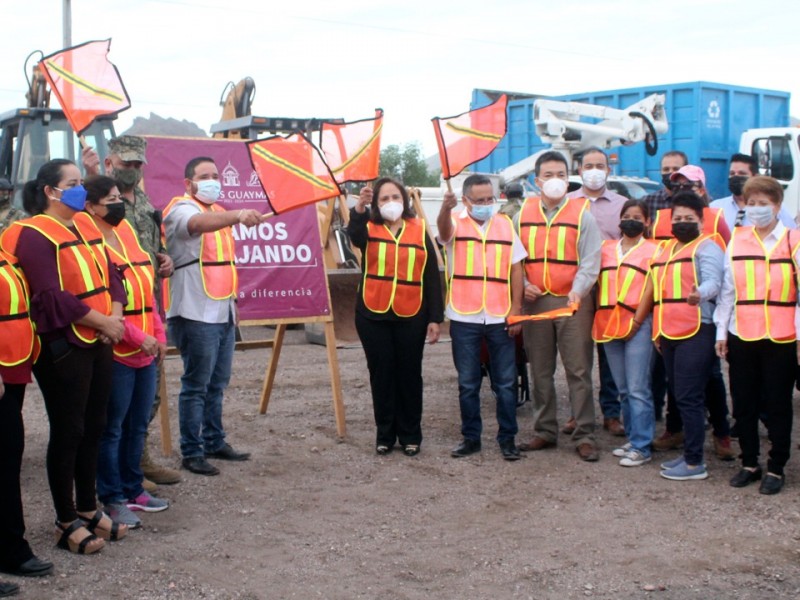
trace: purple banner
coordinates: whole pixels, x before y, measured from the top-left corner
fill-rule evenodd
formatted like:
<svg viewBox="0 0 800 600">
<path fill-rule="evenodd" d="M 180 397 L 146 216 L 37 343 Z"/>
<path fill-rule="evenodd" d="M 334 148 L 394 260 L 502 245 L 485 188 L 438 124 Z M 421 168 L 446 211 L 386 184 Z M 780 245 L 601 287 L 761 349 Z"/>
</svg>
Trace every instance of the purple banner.
<svg viewBox="0 0 800 600">
<path fill-rule="evenodd" d="M 330 315 L 325 270 L 315 205 L 309 205 L 280 215 L 271 217 L 256 227 L 233 226 L 233 235 L 236 241 L 237 268 L 239 276 L 239 310 L 241 320 L 286 319 L 301 321 L 305 318 Z M 184 168 L 193 157 L 206 156 L 213 158 L 219 170 L 222 189 L 219 204 L 229 210 L 256 209 L 263 213 L 270 212 L 266 196 L 252 167 L 245 144 L 240 141 L 158 137 L 146 136 L 148 141 L 144 174 L 145 189 L 154 206 L 162 210 L 174 197 L 184 195 Z"/>
</svg>

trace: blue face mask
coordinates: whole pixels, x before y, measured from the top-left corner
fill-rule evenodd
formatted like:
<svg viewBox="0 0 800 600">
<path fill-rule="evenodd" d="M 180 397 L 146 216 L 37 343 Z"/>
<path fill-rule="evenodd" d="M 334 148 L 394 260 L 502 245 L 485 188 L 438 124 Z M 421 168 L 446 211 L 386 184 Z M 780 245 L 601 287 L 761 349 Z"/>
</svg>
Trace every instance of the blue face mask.
<svg viewBox="0 0 800 600">
<path fill-rule="evenodd" d="M 494 214 L 496 205 L 494 203 L 487 205 L 477 205 L 473 204 L 470 208 L 470 213 L 474 219 L 483 222 L 487 221 L 492 218 Z"/>
<path fill-rule="evenodd" d="M 202 180 L 195 182 L 197 187 L 197 191 L 195 195 L 197 199 L 207 204 L 212 204 L 217 201 L 221 193 L 221 183 L 217 180 L 209 179 L 207 180 Z"/>
<path fill-rule="evenodd" d="M 62 192 L 61 196 L 58 200 L 71 209 L 76 211 L 80 211 L 84 210 L 87 193 L 82 184 L 74 187 L 62 190 L 56 187 L 54 189 Z"/>
</svg>

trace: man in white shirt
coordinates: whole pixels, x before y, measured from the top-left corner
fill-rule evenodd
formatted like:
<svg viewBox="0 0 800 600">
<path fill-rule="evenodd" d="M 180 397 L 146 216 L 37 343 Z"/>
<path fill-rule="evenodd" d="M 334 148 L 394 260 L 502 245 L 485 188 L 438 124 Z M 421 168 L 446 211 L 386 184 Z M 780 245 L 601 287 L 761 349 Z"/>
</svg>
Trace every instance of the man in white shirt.
<svg viewBox="0 0 800 600">
<path fill-rule="evenodd" d="M 497 205 L 491 180 L 482 175 L 471 175 L 464 181 L 462 200 L 464 208 L 457 216 L 451 213 L 458 203 L 454 192 L 446 192 L 437 221 L 438 239 L 445 247 L 447 258 L 448 296 L 444 315 L 450 320 L 451 347 L 458 378 L 462 441 L 450 454 L 457 459 L 481 451 L 482 422 L 480 413 L 481 363 L 481 346 L 484 341 L 488 347 L 490 381 L 497 402 L 498 442 L 504 459 L 511 461 L 521 458 L 515 440 L 518 429 L 516 417 L 516 386 L 517 374 L 514 337 L 521 330 L 519 325 L 506 327 L 506 316 L 521 314 L 523 279 L 522 261 L 528 256 L 508 216 L 496 213 Z"/>
<path fill-rule="evenodd" d="M 735 227 L 752 225 L 746 214 L 745 208 L 746 202 L 743 196 L 743 187 L 747 180 L 758 174 L 758 168 L 757 161 L 750 155 L 735 153 L 730 160 L 728 186 L 731 195 L 712 201 L 709 206 L 721 209 L 729 229 L 732 233 Z M 778 215 L 778 220 L 787 228 L 792 229 L 796 228 L 795 220 L 786 208 L 781 205 Z"/>
</svg>

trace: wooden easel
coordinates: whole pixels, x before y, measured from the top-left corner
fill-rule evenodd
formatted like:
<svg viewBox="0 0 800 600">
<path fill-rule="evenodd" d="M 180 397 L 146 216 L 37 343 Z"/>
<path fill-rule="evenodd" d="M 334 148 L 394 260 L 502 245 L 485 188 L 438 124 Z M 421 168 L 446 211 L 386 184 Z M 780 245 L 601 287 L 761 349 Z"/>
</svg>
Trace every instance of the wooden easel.
<svg viewBox="0 0 800 600">
<path fill-rule="evenodd" d="M 337 434 L 341 438 L 346 437 L 346 430 L 345 415 L 340 376 L 333 321 L 332 317 L 319 317 L 311 319 L 304 319 L 302 323 L 317 322 L 323 322 L 325 335 L 327 357 L 333 397 L 333 403 Z M 271 395 L 281 351 L 286 326 L 297 321 L 287 321 L 276 324 L 275 336 L 272 341 L 273 351 L 267 365 L 259 406 L 259 414 L 266 414 Z"/>
</svg>

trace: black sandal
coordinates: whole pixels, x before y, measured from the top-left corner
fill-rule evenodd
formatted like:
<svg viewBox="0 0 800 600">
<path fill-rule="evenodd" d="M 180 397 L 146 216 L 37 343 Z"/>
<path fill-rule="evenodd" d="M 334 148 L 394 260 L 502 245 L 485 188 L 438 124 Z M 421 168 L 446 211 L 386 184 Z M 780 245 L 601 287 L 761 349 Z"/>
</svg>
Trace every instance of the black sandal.
<svg viewBox="0 0 800 600">
<path fill-rule="evenodd" d="M 69 537 L 79 529 L 84 528 L 84 524 L 80 519 L 76 519 L 69 526 L 65 526 L 56 520 L 55 525 L 57 529 L 56 535 L 60 537 L 56 543 L 59 548 L 64 549 L 77 554 L 92 554 L 101 550 L 105 545 L 95 534 L 91 533 L 79 542 L 74 541 Z M 93 549 L 87 547 L 97 539 L 102 543 Z"/>
<path fill-rule="evenodd" d="M 92 533 L 97 535 L 105 540 L 116 541 L 123 539 L 127 535 L 128 531 L 127 525 L 121 532 L 120 524 L 114 521 L 102 511 L 98 509 L 93 516 L 89 518 L 79 515 L 79 519 L 83 522 L 85 527 Z M 108 518 L 112 525 L 110 530 L 100 526 L 103 517 Z"/>
<path fill-rule="evenodd" d="M 376 447 L 376 453 L 379 455 L 385 455 L 389 454 L 392 450 L 393 449 L 389 446 L 384 444 L 378 444 Z"/>
</svg>

